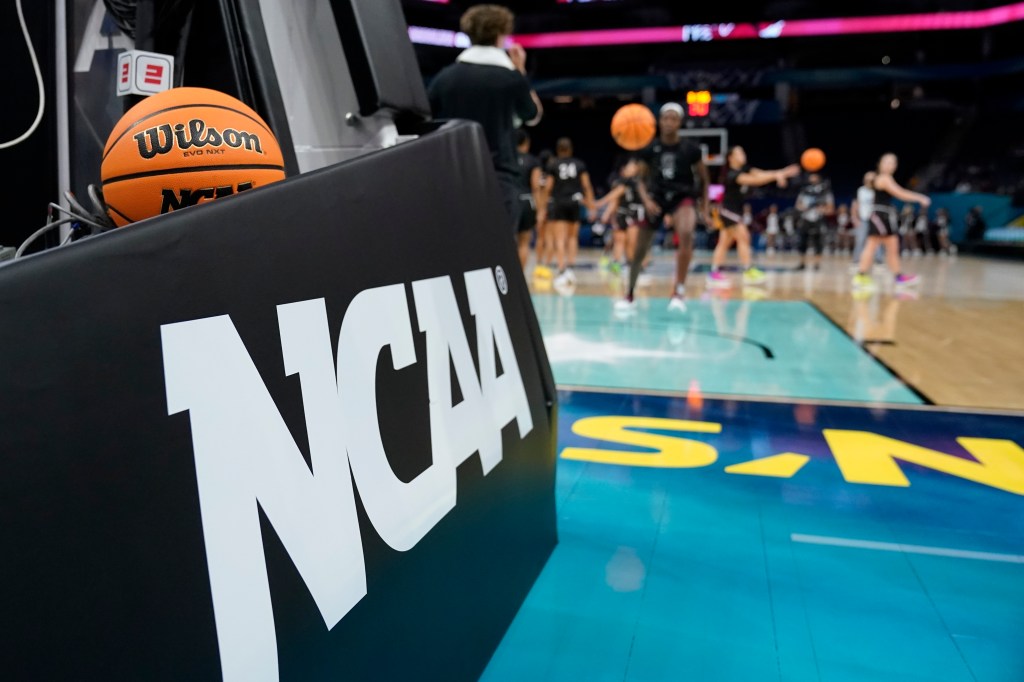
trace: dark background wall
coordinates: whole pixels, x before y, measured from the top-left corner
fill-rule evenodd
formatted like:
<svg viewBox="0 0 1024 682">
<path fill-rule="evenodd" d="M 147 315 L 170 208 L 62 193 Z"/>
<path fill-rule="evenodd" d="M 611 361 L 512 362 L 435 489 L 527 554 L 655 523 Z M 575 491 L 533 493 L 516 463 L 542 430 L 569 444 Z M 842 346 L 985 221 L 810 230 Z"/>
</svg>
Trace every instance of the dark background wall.
<svg viewBox="0 0 1024 682">
<path fill-rule="evenodd" d="M 45 224 L 48 202 L 58 200 L 55 99 L 55 3 L 49 0 L 23 0 L 23 10 L 44 79 L 46 99 L 46 108 L 42 122 L 33 135 L 17 146 L 0 150 L 0 166 L 3 170 L 4 179 L 0 185 L 0 202 L 3 212 L 0 222 L 0 245 L 17 246 L 34 231 Z M 29 53 L 22 34 L 14 2 L 2 2 L 0 6 L 0 59 L 4 66 L 2 105 L 0 105 L 0 143 L 20 137 L 30 126 L 38 109 L 37 85 Z"/>
</svg>

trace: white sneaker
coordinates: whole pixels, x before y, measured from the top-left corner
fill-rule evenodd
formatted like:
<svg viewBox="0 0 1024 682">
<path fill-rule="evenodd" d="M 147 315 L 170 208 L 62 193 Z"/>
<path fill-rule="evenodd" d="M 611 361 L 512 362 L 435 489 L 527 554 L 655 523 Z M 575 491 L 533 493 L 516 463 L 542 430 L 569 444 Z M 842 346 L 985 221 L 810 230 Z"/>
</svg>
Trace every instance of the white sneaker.
<svg viewBox="0 0 1024 682">
<path fill-rule="evenodd" d="M 570 282 L 575 283 L 577 280 L 576 276 L 574 272 L 571 268 L 567 268 L 564 272 L 563 275 L 567 277 Z"/>
<path fill-rule="evenodd" d="M 614 312 L 618 315 L 625 316 L 636 312 L 637 306 L 636 302 L 633 300 L 626 297 L 615 302 L 614 307 Z"/>
<path fill-rule="evenodd" d="M 684 299 L 680 296 L 676 295 L 670 301 L 667 308 L 669 312 L 677 312 L 684 313 L 688 310 Z"/>
</svg>

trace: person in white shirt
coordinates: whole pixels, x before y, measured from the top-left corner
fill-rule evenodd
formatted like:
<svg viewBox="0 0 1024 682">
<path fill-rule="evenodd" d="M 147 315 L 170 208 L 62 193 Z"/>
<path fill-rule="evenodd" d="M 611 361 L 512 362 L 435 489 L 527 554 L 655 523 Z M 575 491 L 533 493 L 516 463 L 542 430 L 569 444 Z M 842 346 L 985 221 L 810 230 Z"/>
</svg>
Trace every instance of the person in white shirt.
<svg viewBox="0 0 1024 682">
<path fill-rule="evenodd" d="M 868 224 L 871 218 L 874 202 L 874 193 L 873 184 L 876 173 L 872 171 L 868 171 L 863 178 L 863 184 L 857 191 L 857 195 L 851 211 L 853 217 L 855 241 L 853 257 L 854 263 L 858 262 L 866 242 L 868 231 Z"/>
<path fill-rule="evenodd" d="M 780 221 L 778 211 L 778 205 L 772 204 L 769 209 L 769 212 L 766 218 L 767 254 L 773 256 L 776 252 L 776 243 L 780 230 Z"/>
</svg>

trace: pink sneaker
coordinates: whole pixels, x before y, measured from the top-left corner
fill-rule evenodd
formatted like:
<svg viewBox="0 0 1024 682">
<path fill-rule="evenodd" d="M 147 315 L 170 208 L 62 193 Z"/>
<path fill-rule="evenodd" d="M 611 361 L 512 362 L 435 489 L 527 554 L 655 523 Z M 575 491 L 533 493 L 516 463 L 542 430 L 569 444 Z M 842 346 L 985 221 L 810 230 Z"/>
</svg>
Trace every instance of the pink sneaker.
<svg viewBox="0 0 1024 682">
<path fill-rule="evenodd" d="M 898 286 L 913 286 L 919 284 L 920 279 L 917 275 L 909 274 L 901 274 L 896 276 L 895 283 Z"/>
<path fill-rule="evenodd" d="M 711 288 L 720 289 L 731 288 L 731 280 L 720 271 L 712 271 L 708 276 L 708 286 Z"/>
</svg>

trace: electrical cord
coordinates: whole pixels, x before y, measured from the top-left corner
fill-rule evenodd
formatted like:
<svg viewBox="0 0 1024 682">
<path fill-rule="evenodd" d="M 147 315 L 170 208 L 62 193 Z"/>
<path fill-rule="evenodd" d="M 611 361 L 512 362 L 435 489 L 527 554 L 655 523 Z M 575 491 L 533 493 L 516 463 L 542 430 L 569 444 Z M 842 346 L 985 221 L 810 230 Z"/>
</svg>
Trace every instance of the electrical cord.
<svg viewBox="0 0 1024 682">
<path fill-rule="evenodd" d="M 50 218 L 47 224 L 35 232 L 22 243 L 15 252 L 14 259 L 22 257 L 29 246 L 56 227 L 66 224 L 71 223 L 72 227 L 71 231 L 60 244 L 58 248 L 69 244 L 76 234 L 80 233 L 86 226 L 90 228 L 89 235 L 114 229 L 114 223 L 108 216 L 101 192 L 95 185 L 89 184 L 88 189 L 89 199 L 93 205 L 93 210 L 86 209 L 69 190 L 64 193 L 64 197 L 70 207 L 68 209 L 54 202 L 49 203 Z M 64 218 L 54 219 L 55 213 L 67 214 Z"/>
<path fill-rule="evenodd" d="M 20 136 L 12 140 L 0 144 L 0 149 L 12 147 L 23 142 L 35 132 L 41 122 L 45 109 L 45 92 L 44 83 L 36 53 L 25 20 L 22 5 L 22 0 L 15 0 L 19 20 L 24 39 L 28 48 L 37 82 L 39 102 L 39 106 L 35 119 L 28 130 Z"/>
</svg>

